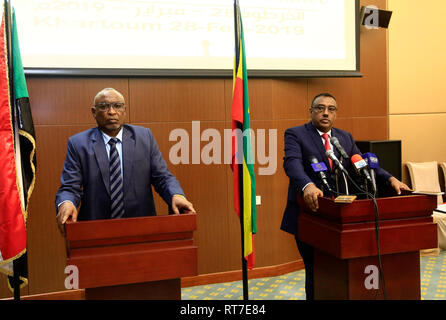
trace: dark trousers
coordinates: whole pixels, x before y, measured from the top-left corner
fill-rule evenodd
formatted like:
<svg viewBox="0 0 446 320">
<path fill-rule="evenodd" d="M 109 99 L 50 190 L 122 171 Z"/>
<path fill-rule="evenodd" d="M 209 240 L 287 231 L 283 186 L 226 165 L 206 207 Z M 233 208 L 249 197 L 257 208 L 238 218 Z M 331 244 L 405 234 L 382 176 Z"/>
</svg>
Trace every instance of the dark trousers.
<svg viewBox="0 0 446 320">
<path fill-rule="evenodd" d="M 314 251 L 313 247 L 299 240 L 296 234 L 295 238 L 298 249 L 301 256 L 303 260 L 305 267 L 305 284 L 306 300 L 314 300 L 314 271 L 313 267 L 314 255 Z"/>
</svg>

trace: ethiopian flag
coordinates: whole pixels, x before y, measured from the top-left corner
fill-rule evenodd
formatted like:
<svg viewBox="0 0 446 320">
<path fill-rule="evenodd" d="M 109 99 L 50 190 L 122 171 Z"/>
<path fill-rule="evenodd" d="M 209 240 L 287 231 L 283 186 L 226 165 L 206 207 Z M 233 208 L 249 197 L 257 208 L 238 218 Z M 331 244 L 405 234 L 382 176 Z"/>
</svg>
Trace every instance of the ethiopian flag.
<svg viewBox="0 0 446 320">
<path fill-rule="evenodd" d="M 20 54 L 15 16 L 11 12 L 10 1 L 4 1 L 0 6 L 2 20 L 0 30 L 0 271 L 12 277 L 12 264 L 14 260 L 14 270 L 20 275 L 21 287 L 27 283 L 26 252 L 27 237 L 26 232 L 26 224 L 28 203 L 35 183 L 35 136 L 26 83 Z"/>
<path fill-rule="evenodd" d="M 233 135 L 232 144 L 232 162 L 234 194 L 234 207 L 236 212 L 240 218 L 243 234 L 243 255 L 247 261 L 248 268 L 252 269 L 254 265 L 254 235 L 257 231 L 256 220 L 256 197 L 254 167 L 250 122 L 250 116 L 248 90 L 248 83 L 242 20 L 238 0 L 234 0 L 234 7 L 235 29 L 235 61 L 233 77 L 233 98 L 231 115 Z"/>
</svg>

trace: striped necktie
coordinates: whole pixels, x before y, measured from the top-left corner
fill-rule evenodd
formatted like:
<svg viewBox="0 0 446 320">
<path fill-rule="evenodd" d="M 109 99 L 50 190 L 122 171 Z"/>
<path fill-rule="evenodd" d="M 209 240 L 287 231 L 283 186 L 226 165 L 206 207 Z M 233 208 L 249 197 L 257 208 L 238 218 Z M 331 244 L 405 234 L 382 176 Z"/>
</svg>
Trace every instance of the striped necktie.
<svg viewBox="0 0 446 320">
<path fill-rule="evenodd" d="M 115 138 L 111 138 L 108 142 L 110 146 L 110 155 L 109 159 L 110 167 L 110 186 L 111 208 L 111 219 L 123 217 L 124 212 L 123 188 L 120 158 L 115 144 L 119 141 Z"/>
</svg>

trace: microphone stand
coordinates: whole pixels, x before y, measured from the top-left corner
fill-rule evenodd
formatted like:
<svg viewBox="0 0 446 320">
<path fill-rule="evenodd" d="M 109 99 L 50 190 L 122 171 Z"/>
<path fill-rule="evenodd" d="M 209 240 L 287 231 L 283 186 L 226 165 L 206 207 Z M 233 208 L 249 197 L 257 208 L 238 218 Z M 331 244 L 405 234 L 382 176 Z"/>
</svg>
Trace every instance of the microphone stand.
<svg viewBox="0 0 446 320">
<path fill-rule="evenodd" d="M 349 192 L 347 179 L 345 174 L 342 170 L 342 175 L 344 180 L 346 195 L 349 195 Z M 341 156 L 340 163 L 342 164 L 343 159 Z"/>
<path fill-rule="evenodd" d="M 370 170 L 372 182 L 373 185 L 374 195 L 376 198 L 377 191 L 376 182 L 375 173 L 374 169 L 372 169 Z"/>
<path fill-rule="evenodd" d="M 348 185 L 346 176 L 344 172 L 342 172 L 342 175 L 344 180 L 346 192 L 346 195 L 349 195 Z"/>
<path fill-rule="evenodd" d="M 368 182 L 366 178 L 365 181 L 365 190 L 367 194 L 367 199 L 371 198 L 370 197 L 368 190 Z"/>
<path fill-rule="evenodd" d="M 336 190 L 339 195 L 339 189 L 338 174 L 338 168 L 336 168 L 335 171 L 335 176 Z"/>
</svg>

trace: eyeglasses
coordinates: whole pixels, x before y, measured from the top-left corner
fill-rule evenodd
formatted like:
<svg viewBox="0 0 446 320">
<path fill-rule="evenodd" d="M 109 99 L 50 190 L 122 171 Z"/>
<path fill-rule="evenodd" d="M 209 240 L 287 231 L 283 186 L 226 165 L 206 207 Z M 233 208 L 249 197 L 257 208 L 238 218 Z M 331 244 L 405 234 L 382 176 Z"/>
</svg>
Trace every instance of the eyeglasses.
<svg viewBox="0 0 446 320">
<path fill-rule="evenodd" d="M 123 103 L 100 103 L 95 105 L 95 108 L 100 111 L 104 112 L 105 111 L 109 111 L 112 106 L 115 111 L 123 111 L 125 108 L 125 104 Z"/>
<path fill-rule="evenodd" d="M 312 107 L 312 109 L 317 113 L 321 113 L 325 111 L 327 109 L 329 113 L 335 113 L 337 111 L 337 107 L 331 106 L 326 107 L 321 105 L 320 105 Z"/>
</svg>

